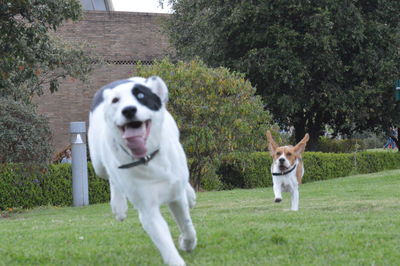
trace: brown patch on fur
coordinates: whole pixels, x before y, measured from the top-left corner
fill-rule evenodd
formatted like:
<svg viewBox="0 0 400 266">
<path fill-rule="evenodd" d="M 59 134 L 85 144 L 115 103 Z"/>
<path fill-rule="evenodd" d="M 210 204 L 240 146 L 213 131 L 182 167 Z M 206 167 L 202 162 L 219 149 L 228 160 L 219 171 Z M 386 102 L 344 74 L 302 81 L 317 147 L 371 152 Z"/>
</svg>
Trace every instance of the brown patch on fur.
<svg viewBox="0 0 400 266">
<path fill-rule="evenodd" d="M 277 143 L 276 143 L 272 137 L 271 132 L 268 130 L 266 133 L 266 134 L 268 141 L 268 148 L 270 152 L 271 156 L 274 156 L 275 150 L 279 147 Z"/>
<path fill-rule="evenodd" d="M 280 147 L 276 148 L 276 149 L 272 157 L 273 157 L 274 160 L 277 160 L 283 153 L 287 159 L 290 163 L 292 165 L 293 165 L 296 159 L 300 157 L 299 156 L 296 152 L 293 146 L 282 146 L 284 147 Z"/>
<path fill-rule="evenodd" d="M 302 179 L 303 167 L 303 163 L 302 160 L 298 165 L 296 171 L 296 175 L 298 183 L 298 184 L 302 184 Z M 299 159 L 301 160 L 301 158 Z"/>
</svg>

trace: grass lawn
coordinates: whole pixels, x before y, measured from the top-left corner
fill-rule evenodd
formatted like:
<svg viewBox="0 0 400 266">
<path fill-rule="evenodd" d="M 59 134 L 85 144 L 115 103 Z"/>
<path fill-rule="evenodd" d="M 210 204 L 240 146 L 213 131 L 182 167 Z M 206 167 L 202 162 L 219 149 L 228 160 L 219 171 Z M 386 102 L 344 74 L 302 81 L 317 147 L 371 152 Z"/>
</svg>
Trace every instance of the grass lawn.
<svg viewBox="0 0 400 266">
<path fill-rule="evenodd" d="M 197 205 L 192 211 L 192 217 L 198 233 L 198 247 L 191 253 L 180 252 L 188 265 L 400 265 L 400 169 L 367 175 L 362 175 L 301 185 L 300 194 L 300 210 L 296 212 L 289 211 L 290 204 L 288 194 L 284 194 L 284 201 L 279 204 L 274 204 L 272 188 L 198 193 Z M 0 219 L 0 265 L 162 265 L 161 256 L 141 227 L 135 210 L 130 209 L 127 221 L 119 222 L 113 219 L 108 203 L 85 207 L 67 208 L 45 207 L 32 210 L 11 213 L 9 217 Z M 164 216 L 167 218 L 175 240 L 178 236 L 178 230 L 167 209 L 163 208 Z"/>
</svg>

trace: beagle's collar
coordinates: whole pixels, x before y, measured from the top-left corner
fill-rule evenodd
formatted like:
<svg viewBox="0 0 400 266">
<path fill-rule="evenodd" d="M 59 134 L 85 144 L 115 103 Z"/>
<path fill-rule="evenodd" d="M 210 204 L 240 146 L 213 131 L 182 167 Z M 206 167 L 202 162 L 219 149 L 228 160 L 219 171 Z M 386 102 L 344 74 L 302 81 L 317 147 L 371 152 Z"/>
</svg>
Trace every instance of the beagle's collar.
<svg viewBox="0 0 400 266">
<path fill-rule="evenodd" d="M 297 164 L 295 164 L 291 169 L 285 172 L 273 173 L 271 174 L 274 176 L 281 176 L 286 175 L 292 172 L 297 166 Z"/>
</svg>

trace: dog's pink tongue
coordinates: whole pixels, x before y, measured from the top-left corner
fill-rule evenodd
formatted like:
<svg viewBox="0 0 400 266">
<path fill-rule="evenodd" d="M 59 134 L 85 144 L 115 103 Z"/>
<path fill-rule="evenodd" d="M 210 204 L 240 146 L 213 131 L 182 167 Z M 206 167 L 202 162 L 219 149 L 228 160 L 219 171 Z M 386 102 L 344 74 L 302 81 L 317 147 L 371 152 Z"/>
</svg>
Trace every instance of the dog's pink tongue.
<svg viewBox="0 0 400 266">
<path fill-rule="evenodd" d="M 145 144 L 145 140 L 146 130 L 144 126 L 141 127 L 136 129 L 130 128 L 126 128 L 122 137 L 126 140 L 128 148 L 132 151 L 133 155 L 138 158 L 144 157 L 147 153 L 147 149 Z"/>
</svg>

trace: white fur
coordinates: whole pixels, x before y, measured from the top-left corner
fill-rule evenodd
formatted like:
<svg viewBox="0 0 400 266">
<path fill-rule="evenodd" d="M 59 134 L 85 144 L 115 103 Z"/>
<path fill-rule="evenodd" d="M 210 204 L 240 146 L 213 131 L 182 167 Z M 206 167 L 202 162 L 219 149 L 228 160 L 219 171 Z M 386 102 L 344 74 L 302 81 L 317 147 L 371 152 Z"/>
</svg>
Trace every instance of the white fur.
<svg viewBox="0 0 400 266">
<path fill-rule="evenodd" d="M 121 84 L 114 88 L 104 90 L 103 95 L 104 100 L 90 114 L 88 136 L 91 159 L 95 170 L 98 175 L 109 180 L 111 192 L 111 208 L 117 220 L 124 220 L 128 209 L 127 200 L 131 202 L 138 211 L 140 220 L 143 227 L 159 250 L 165 263 L 169 265 L 186 265 L 174 245 L 168 226 L 160 212 L 160 205 L 167 204 L 180 229 L 179 248 L 185 251 L 190 251 L 194 249 L 197 242 L 196 233 L 188 209 L 195 205 L 195 193 L 188 181 L 189 175 L 185 153 L 179 141 L 179 132 L 175 121 L 165 107 L 168 97 L 168 91 L 166 86 L 160 78 L 154 77 L 147 79 L 135 77 L 130 79 L 132 82 Z M 120 111 L 125 107 L 133 105 L 137 107 L 136 119 L 143 120 L 151 119 L 151 130 L 146 145 L 149 154 L 159 148 L 158 154 L 147 164 L 125 169 L 119 169 L 118 167 L 136 160 L 127 148 L 119 128 L 126 120 Z M 138 102 L 131 92 L 132 87 L 136 82 L 145 85 L 161 98 L 163 104 L 161 110 L 153 111 Z M 115 97 L 119 99 L 118 103 L 111 103 Z"/>
</svg>

